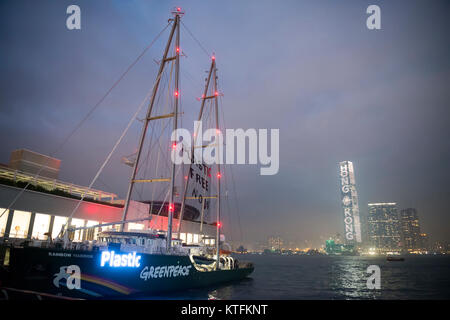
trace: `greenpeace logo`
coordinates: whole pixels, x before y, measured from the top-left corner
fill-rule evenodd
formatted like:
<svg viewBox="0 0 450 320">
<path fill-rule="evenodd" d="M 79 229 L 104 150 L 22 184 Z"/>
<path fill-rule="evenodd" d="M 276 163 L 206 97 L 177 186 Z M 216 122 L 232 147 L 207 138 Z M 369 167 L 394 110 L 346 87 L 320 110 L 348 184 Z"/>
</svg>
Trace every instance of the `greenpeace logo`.
<svg viewBox="0 0 450 320">
<path fill-rule="evenodd" d="M 184 276 L 188 276 L 190 271 L 191 266 L 182 266 L 178 265 L 176 266 L 170 265 L 172 266 L 164 266 L 152 267 L 154 266 L 148 267 L 149 266 L 144 267 L 140 274 L 140 278 L 146 281 L 151 278 L 166 278 Z"/>
</svg>

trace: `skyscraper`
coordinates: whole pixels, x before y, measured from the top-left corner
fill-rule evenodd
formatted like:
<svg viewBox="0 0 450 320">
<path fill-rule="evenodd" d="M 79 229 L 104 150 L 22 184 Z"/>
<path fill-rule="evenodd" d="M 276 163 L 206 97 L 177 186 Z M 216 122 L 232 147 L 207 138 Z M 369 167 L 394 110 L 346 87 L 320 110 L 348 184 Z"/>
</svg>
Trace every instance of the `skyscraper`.
<svg viewBox="0 0 450 320">
<path fill-rule="evenodd" d="M 418 215 L 416 208 L 408 208 L 400 211 L 400 218 L 403 241 L 404 248 L 409 251 L 412 251 L 423 248 Z"/>
<path fill-rule="evenodd" d="M 344 229 L 344 237 L 347 243 L 352 244 L 356 244 L 361 243 L 361 228 L 359 211 L 358 198 L 356 188 L 355 178 L 353 166 L 353 163 L 349 161 L 343 161 L 339 163 L 340 167 L 340 177 L 341 199 L 341 204 L 343 209 Z"/>
<path fill-rule="evenodd" d="M 396 203 L 369 203 L 368 205 L 369 213 L 368 218 L 369 236 L 369 240 L 374 247 L 381 251 L 399 251 L 401 240 L 400 223 Z"/>
<path fill-rule="evenodd" d="M 281 249 L 283 245 L 283 241 L 280 237 L 276 236 L 274 236 L 268 238 L 268 243 L 269 249 L 273 251 L 277 250 L 281 250 Z"/>
</svg>

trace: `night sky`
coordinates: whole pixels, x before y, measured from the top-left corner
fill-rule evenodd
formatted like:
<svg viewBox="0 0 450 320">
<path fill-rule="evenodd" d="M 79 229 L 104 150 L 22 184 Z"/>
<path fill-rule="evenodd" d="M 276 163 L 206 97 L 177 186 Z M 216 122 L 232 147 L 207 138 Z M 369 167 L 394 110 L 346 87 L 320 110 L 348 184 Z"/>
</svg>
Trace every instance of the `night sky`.
<svg viewBox="0 0 450 320">
<path fill-rule="evenodd" d="M 264 240 L 270 235 L 277 235 L 300 246 L 320 246 L 327 237 L 342 231 L 338 170 L 338 162 L 348 160 L 354 162 L 361 214 L 367 214 L 367 202 L 398 202 L 398 208 L 414 207 L 418 209 L 422 230 L 434 240 L 449 240 L 450 120 L 450 3 L 446 1 L 312 1 L 81 1 L 2 1 L 0 7 L 0 163 L 8 163 L 11 150 L 25 148 L 50 155 L 100 98 L 167 23 L 172 8 L 177 5 L 185 9 L 184 23 L 208 52 L 216 52 L 226 127 L 231 128 L 280 128 L 280 170 L 276 176 L 260 176 L 258 165 L 235 165 L 233 169 L 239 198 L 240 224 L 235 212 L 223 220 L 224 228 L 232 240 L 247 243 Z M 60 180 L 87 186 L 156 78 L 157 66 L 154 61 L 161 58 L 167 31 L 59 152 L 53 156 L 62 160 Z M 182 30 L 182 47 L 187 56 L 181 60 L 181 86 L 184 90 L 185 112 L 198 112 L 199 104 L 195 97 L 200 96 L 209 58 L 192 38 Z M 134 153 L 141 123 L 136 122 L 94 187 L 125 196 L 130 169 L 119 162 L 121 157 Z M 67 30 L 66 25 L 66 7 L 75 3 L 81 7 L 81 30 Z M 368 30 L 366 9 L 372 3 L 381 7 L 381 30 Z M 191 122 L 184 127 L 192 130 Z"/>
</svg>

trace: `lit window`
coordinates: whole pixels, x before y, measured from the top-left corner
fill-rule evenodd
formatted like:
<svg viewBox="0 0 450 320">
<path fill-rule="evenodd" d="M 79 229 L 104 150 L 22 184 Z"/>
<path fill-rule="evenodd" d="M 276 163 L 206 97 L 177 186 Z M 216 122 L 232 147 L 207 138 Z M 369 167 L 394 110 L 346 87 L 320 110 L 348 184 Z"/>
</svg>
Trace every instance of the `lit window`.
<svg viewBox="0 0 450 320">
<path fill-rule="evenodd" d="M 29 226 L 31 215 L 31 213 L 29 212 L 15 210 L 14 212 L 10 233 L 10 237 L 21 238 L 26 238 L 28 234 Z"/>
<path fill-rule="evenodd" d="M 67 217 L 65 217 L 55 216 L 52 232 L 52 238 L 55 239 L 59 234 L 63 225 L 65 225 L 67 222 Z"/>
<path fill-rule="evenodd" d="M 128 225 L 128 231 L 135 230 L 143 230 L 145 228 L 144 224 L 134 223 L 130 223 L 126 224 Z"/>
<path fill-rule="evenodd" d="M 193 234 L 189 233 L 187 233 L 187 244 L 191 244 L 193 240 Z"/>
<path fill-rule="evenodd" d="M 194 234 L 193 237 L 193 242 L 195 243 L 199 243 L 199 235 L 198 234 Z"/>
<path fill-rule="evenodd" d="M 51 216 L 46 214 L 40 214 L 36 213 L 35 217 L 32 234 L 32 238 L 34 238 L 40 240 L 47 240 L 47 236 L 45 235 L 49 230 L 49 228 Z"/>
<path fill-rule="evenodd" d="M 6 230 L 6 226 L 8 217 L 8 210 L 5 211 L 5 208 L 0 208 L 0 215 L 3 215 L 0 218 L 0 237 L 3 236 Z M 3 213 L 4 211 L 4 215 Z"/>
<path fill-rule="evenodd" d="M 180 233 L 180 239 L 184 242 L 186 242 L 186 233 Z"/>
<path fill-rule="evenodd" d="M 71 225 L 73 227 L 84 227 L 85 225 L 85 220 L 72 218 Z M 82 236 L 83 234 L 83 230 L 75 230 L 73 241 L 76 242 L 82 241 L 83 240 Z"/>
<path fill-rule="evenodd" d="M 87 234 L 86 235 L 86 240 L 90 240 L 90 241 L 94 240 L 98 240 L 97 239 L 98 228 L 92 228 L 86 230 Z M 88 220 L 86 224 L 87 227 L 89 227 L 100 224 L 99 222 L 95 221 Z"/>
</svg>

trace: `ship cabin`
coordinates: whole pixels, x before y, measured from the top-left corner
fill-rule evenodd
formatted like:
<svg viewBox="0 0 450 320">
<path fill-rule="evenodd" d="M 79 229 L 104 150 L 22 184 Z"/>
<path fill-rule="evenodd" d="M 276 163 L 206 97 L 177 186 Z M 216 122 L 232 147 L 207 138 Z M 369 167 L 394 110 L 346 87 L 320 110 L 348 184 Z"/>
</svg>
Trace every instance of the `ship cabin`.
<svg viewBox="0 0 450 320">
<path fill-rule="evenodd" d="M 165 233 L 158 233 L 138 231 L 129 231 L 125 232 L 113 231 L 103 231 L 98 234 L 98 243 L 95 245 L 102 249 L 114 249 L 122 251 L 133 251 L 154 254 L 167 254 L 166 249 L 166 237 Z M 172 253 L 184 255 L 189 254 L 188 250 L 183 250 L 181 239 L 172 239 Z"/>
</svg>

